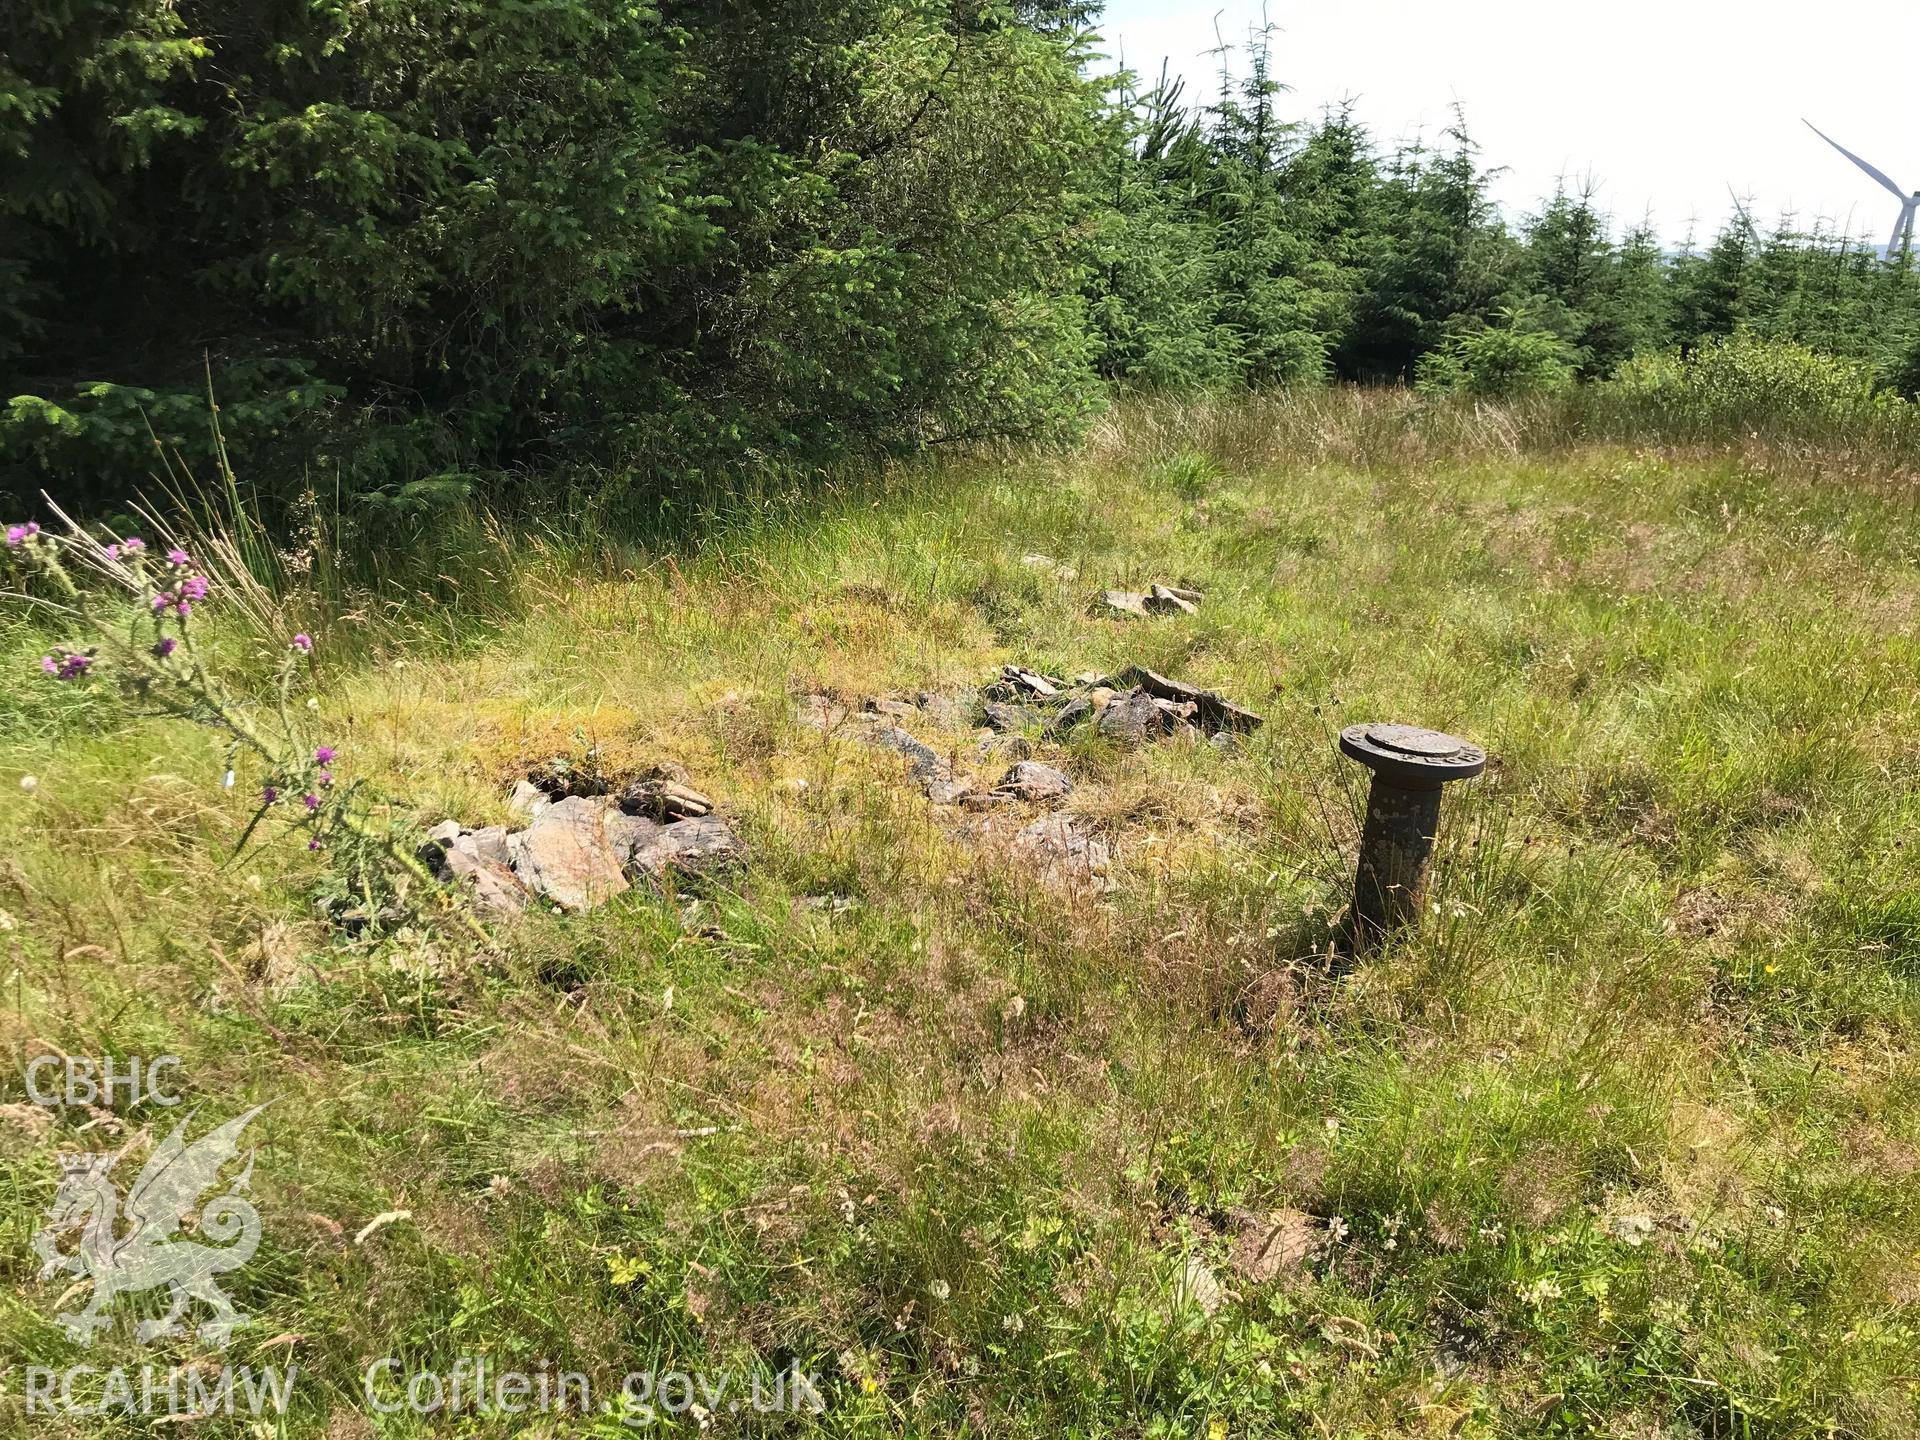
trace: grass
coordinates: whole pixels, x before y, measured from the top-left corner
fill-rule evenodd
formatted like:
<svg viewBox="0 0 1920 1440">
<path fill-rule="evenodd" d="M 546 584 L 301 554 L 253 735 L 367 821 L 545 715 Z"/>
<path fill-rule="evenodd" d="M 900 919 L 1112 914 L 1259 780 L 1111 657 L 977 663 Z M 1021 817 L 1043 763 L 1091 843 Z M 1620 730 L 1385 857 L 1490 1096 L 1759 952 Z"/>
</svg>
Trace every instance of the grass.
<svg viewBox="0 0 1920 1440">
<path fill-rule="evenodd" d="M 429 928 L 352 939 L 310 920 L 314 866 L 293 846 L 226 853 L 242 812 L 213 785 L 220 757 L 188 731 L 99 718 L 71 693 L 24 683 L 0 705 L 0 897 L 10 1053 L 179 1054 L 186 1098 L 223 1117 L 270 1098 L 253 1186 L 266 1238 L 228 1288 L 251 1317 L 224 1362 L 302 1367 L 285 1434 L 521 1434 L 528 1416 L 369 1414 L 366 1364 L 585 1372 L 604 1396 L 630 1371 L 816 1371 L 826 1409 L 815 1417 L 716 1410 L 716 1433 L 1680 1437 L 1910 1436 L 1920 1422 L 1920 907 L 1917 523 L 1904 479 L 1839 451 L 1583 445 L 1538 414 L 1339 395 L 1122 409 L 1075 455 L 1010 454 L 877 474 L 804 505 L 768 505 L 672 548 L 500 539 L 457 599 L 320 616 L 326 711 L 353 766 L 435 819 L 502 819 L 506 785 L 532 761 L 593 748 L 608 769 L 675 760 L 737 820 L 753 857 L 731 886 L 525 920 L 489 951 Z M 1138 663 L 1214 687 L 1269 718 L 1242 748 L 1033 743 L 1077 779 L 1075 807 L 1115 845 L 1111 892 L 1049 889 L 1006 858 L 1005 830 L 927 807 L 892 757 L 806 727 L 796 701 L 977 686 L 1006 661 L 1064 674 Z M 1351 872 L 1362 778 L 1331 746 L 1339 725 L 1378 716 L 1455 730 L 1492 750 L 1488 776 L 1450 793 L 1431 912 L 1420 931 L 1358 966 L 1328 964 L 1324 946 Z M 192 1340 L 138 1346 L 124 1325 L 84 1351 L 63 1337 L 29 1251 L 67 1150 L 165 1134 L 180 1111 L 38 1111 L 15 1075 L 0 1111 L 0 1365 L 20 1430 L 88 1436 L 171 1425 L 21 1413 L 23 1366 L 210 1364 Z M 1198 616 L 1125 623 L 1088 615 L 1094 591 L 1163 579 L 1207 592 Z M 1273 1275 L 1234 1263 L 1245 1211 L 1306 1226 L 1313 1253 Z M 548 1434 L 625 1434 L 617 1413 L 541 1417 Z M 972 733 L 921 731 L 989 782 Z M 252 1418 L 219 1416 L 194 1434 L 254 1434 Z M 35 639 L 16 627 L 4 640 L 18 675 Z"/>
</svg>

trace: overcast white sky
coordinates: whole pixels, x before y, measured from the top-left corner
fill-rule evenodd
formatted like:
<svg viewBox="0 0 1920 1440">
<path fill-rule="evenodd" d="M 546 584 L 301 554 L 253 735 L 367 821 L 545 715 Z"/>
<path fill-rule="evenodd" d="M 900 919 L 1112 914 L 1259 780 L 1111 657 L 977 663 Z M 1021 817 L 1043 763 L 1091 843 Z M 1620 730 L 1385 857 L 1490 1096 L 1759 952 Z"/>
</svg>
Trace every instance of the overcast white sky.
<svg viewBox="0 0 1920 1440">
<path fill-rule="evenodd" d="M 1281 106 L 1294 116 L 1316 116 L 1325 104 L 1350 96 L 1377 139 L 1388 141 L 1422 131 L 1436 139 L 1455 100 L 1462 103 L 1486 165 L 1507 167 L 1494 192 L 1511 217 L 1535 209 L 1560 175 L 1596 177 L 1603 201 L 1619 218 L 1636 219 L 1651 205 L 1661 235 L 1676 242 L 1697 214 L 1707 235 L 1730 213 L 1729 185 L 1768 223 L 1783 208 L 1828 217 L 1883 245 L 1900 210 L 1898 201 L 1805 129 L 1802 115 L 1912 191 L 1920 184 L 1920 4 L 1779 4 L 1772 0 L 1615 0 L 1603 6 L 1528 0 L 1272 0 L 1265 10 L 1272 25 L 1276 78 L 1291 88 Z M 1102 30 L 1109 53 L 1150 79 L 1164 56 L 1189 77 L 1189 95 L 1212 98 L 1219 62 L 1204 56 L 1219 34 L 1240 42 L 1259 21 L 1263 6 L 1249 1 L 1111 0 Z"/>
</svg>

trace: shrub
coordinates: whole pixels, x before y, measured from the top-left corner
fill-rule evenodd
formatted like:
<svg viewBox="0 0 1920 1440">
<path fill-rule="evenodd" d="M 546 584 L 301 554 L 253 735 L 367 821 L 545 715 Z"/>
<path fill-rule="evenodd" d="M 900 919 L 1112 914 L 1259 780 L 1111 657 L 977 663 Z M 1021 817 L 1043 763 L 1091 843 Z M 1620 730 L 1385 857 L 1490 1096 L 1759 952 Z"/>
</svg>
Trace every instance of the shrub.
<svg viewBox="0 0 1920 1440">
<path fill-rule="evenodd" d="M 1571 349 L 1550 331 L 1534 327 L 1524 313 L 1503 310 L 1500 325 L 1476 329 L 1450 338 L 1442 347 L 1421 358 L 1417 371 L 1417 387 L 1428 394 L 1460 394 L 1483 398 L 1515 398 L 1565 389 L 1575 378 L 1575 356 Z"/>
<path fill-rule="evenodd" d="M 1043 433 L 1071 425 L 1096 395 L 1075 278 L 1076 175 L 1095 136 L 1100 95 L 1081 74 L 1082 41 L 988 0 L 860 0 L 845 6 L 702 7 L 609 0 L 378 0 L 271 7 L 225 0 L 25 0 L 0 67 L 0 492 L 55 487 L 70 506 L 119 499 L 176 448 L 196 471 L 216 468 L 204 403 L 211 386 L 238 469 L 298 489 L 310 461 L 362 492 L 584 456 L 629 461 L 664 488 L 759 451 L 822 453 L 960 436 Z"/>
<path fill-rule="evenodd" d="M 1851 440 L 1871 437 L 1899 441 L 1911 428 L 1911 407 L 1894 392 L 1877 386 L 1871 364 L 1824 354 L 1792 342 L 1765 339 L 1739 331 L 1726 339 L 1708 342 L 1686 354 L 1670 353 L 1637 357 L 1623 365 L 1612 380 L 1596 387 L 1588 402 L 1592 418 L 1600 429 L 1650 430 L 1674 439 L 1721 439 L 1755 435 L 1816 440 Z"/>
</svg>

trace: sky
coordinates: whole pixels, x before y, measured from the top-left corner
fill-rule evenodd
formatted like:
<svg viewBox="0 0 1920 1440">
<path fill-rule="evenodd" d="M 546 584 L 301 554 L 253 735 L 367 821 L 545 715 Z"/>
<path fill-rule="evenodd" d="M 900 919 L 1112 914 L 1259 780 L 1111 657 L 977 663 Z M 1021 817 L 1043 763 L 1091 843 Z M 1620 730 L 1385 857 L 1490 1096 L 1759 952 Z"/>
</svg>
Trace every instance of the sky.
<svg viewBox="0 0 1920 1440">
<path fill-rule="evenodd" d="M 1804 224 L 1821 215 L 1882 245 L 1894 227 L 1900 202 L 1805 128 L 1802 116 L 1911 191 L 1920 182 L 1920 5 L 1784 5 L 1775 0 L 1614 0 L 1602 7 L 1543 0 L 1270 0 L 1275 78 L 1289 87 L 1281 112 L 1300 119 L 1347 98 L 1378 140 L 1439 136 L 1459 102 L 1487 167 L 1505 167 L 1492 191 L 1511 220 L 1536 210 L 1560 176 L 1598 181 L 1601 202 L 1623 223 L 1651 212 L 1663 241 L 1678 243 L 1696 216 L 1706 237 L 1732 212 L 1734 193 L 1765 223 L 1791 209 Z M 1189 81 L 1188 95 L 1209 98 L 1217 91 L 1216 34 L 1238 43 L 1261 21 L 1263 6 L 1248 0 L 1111 0 L 1101 28 L 1109 55 L 1151 79 L 1165 56 Z"/>
</svg>

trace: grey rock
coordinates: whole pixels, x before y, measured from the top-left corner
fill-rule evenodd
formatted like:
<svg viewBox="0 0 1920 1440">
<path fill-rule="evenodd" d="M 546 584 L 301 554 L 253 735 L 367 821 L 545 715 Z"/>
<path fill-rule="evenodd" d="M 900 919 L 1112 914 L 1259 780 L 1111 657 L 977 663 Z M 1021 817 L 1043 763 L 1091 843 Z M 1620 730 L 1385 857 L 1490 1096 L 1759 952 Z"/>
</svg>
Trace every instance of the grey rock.
<svg viewBox="0 0 1920 1440">
<path fill-rule="evenodd" d="M 1110 589 L 1102 592 L 1097 603 L 1107 611 L 1137 618 L 1147 618 L 1151 612 L 1147 609 L 1146 596 L 1136 592 Z"/>
<path fill-rule="evenodd" d="M 547 792 L 530 780 L 522 778 L 515 786 L 509 798 L 508 805 L 509 814 L 519 818 L 530 818 L 548 807 L 553 802 Z"/>
<path fill-rule="evenodd" d="M 512 872 L 528 890 L 551 900 L 566 910 L 584 910 L 629 890 L 624 861 L 633 848 L 634 827 L 654 823 L 626 816 L 607 801 L 569 796 L 540 810 L 525 829 L 506 837 Z"/>
<path fill-rule="evenodd" d="M 1043 698 L 1051 698 L 1065 688 L 1066 682 L 1018 666 L 1004 665 L 1001 672 L 1003 681 L 1018 691 Z"/>
<path fill-rule="evenodd" d="M 1055 885 L 1106 888 L 1112 852 L 1107 843 L 1085 831 L 1076 817 L 1066 812 L 1058 812 L 1035 821 L 1015 834 L 1008 853 L 1016 860 L 1030 867 L 1038 878 Z"/>
<path fill-rule="evenodd" d="M 1038 722 L 1041 718 L 1038 712 L 1027 706 L 989 701 L 982 705 L 982 712 L 986 725 L 997 732 L 1004 733 L 1022 730 Z"/>
<path fill-rule="evenodd" d="M 947 695 L 934 692 L 923 692 L 919 697 L 920 708 L 932 723 L 945 730 L 969 729 L 976 702 L 972 691 L 954 695 Z"/>
<path fill-rule="evenodd" d="M 678 780 L 663 778 L 651 778 L 639 781 L 623 790 L 618 797 L 618 805 L 627 815 L 639 816 L 662 822 L 706 816 L 712 813 L 714 806 L 708 797 Z"/>
<path fill-rule="evenodd" d="M 1060 799 L 1071 793 L 1074 787 L 1070 779 L 1060 770 L 1035 761 L 1023 760 L 1012 766 L 994 788 L 996 792 L 1029 801 L 1042 801 Z"/>
<path fill-rule="evenodd" d="M 1225 730 L 1245 732 L 1259 728 L 1264 722 L 1263 718 L 1228 701 L 1216 693 L 1183 683 L 1138 666 L 1131 666 L 1117 678 L 1121 683 L 1134 685 L 1151 695 L 1174 703 L 1194 705 L 1197 723 L 1210 733 Z"/>
<path fill-rule="evenodd" d="M 1053 718 L 1047 728 L 1049 734 L 1056 737 L 1064 735 L 1073 728 L 1094 718 L 1096 708 L 1092 700 L 1084 696 L 1077 696 L 1069 701 Z"/>
<path fill-rule="evenodd" d="M 1196 614 L 1198 608 L 1195 603 L 1169 587 L 1155 583 L 1143 600 L 1144 606 L 1151 613 L 1167 613 Z"/>
<path fill-rule="evenodd" d="M 503 866 L 510 865 L 509 832 L 506 826 L 488 826 L 463 833 L 461 845 L 482 860 Z"/>
<path fill-rule="evenodd" d="M 1136 688 L 1116 694 L 1100 712 L 1097 725 L 1100 734 L 1123 745 L 1137 746 L 1158 738 L 1177 728 L 1184 718 L 1179 712 L 1180 708 Z"/>
<path fill-rule="evenodd" d="M 813 729 L 825 732 L 834 730 L 848 718 L 849 711 L 830 695 L 816 692 L 804 695 L 799 703 L 797 717 L 799 723 Z"/>
<path fill-rule="evenodd" d="M 866 737 L 875 746 L 892 750 L 906 758 L 910 774 L 923 784 L 951 778 L 949 769 L 936 751 L 906 731 L 896 726 L 876 726 Z"/>
<path fill-rule="evenodd" d="M 744 850 L 730 826 L 716 815 L 686 819 L 664 825 L 646 821 L 629 822 L 646 828 L 632 830 L 624 861 L 636 876 L 659 880 L 670 871 L 690 877 L 706 876 L 739 862 Z"/>
<path fill-rule="evenodd" d="M 964 777 L 948 780 L 935 780 L 926 786 L 926 796 L 933 805 L 953 805 L 963 803 L 974 790 L 973 780 Z"/>
<path fill-rule="evenodd" d="M 891 698 L 881 698 L 870 701 L 867 708 L 872 713 L 895 718 L 915 718 L 919 713 L 919 707 L 909 702 Z"/>
</svg>

